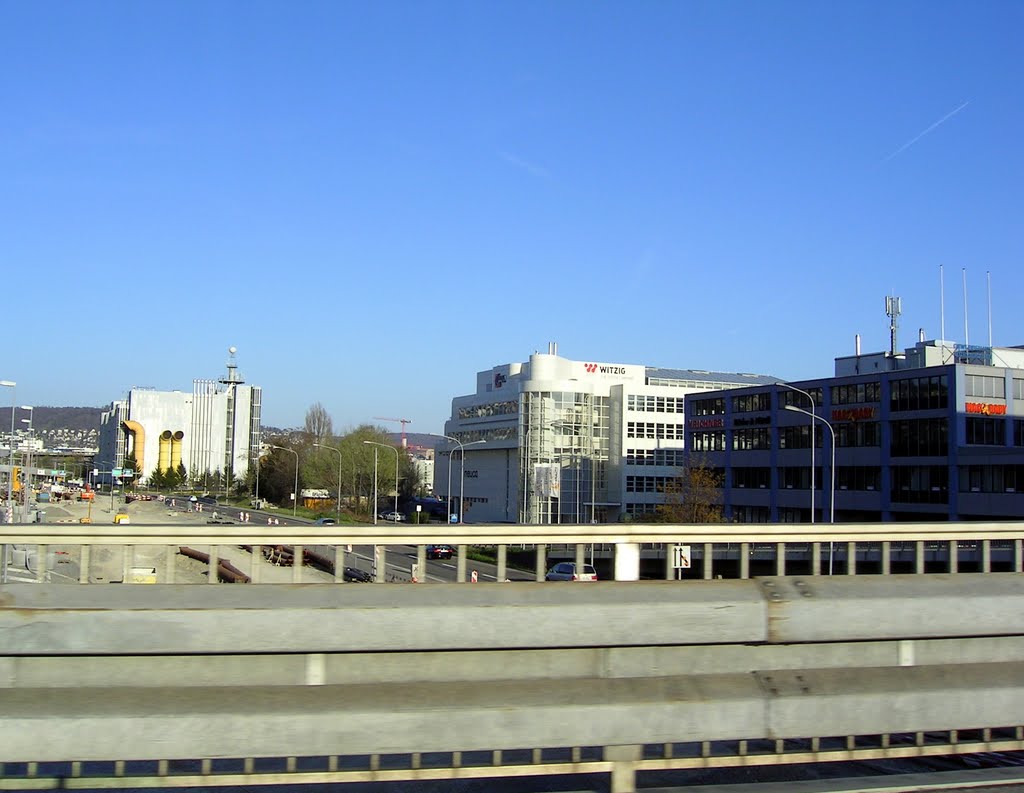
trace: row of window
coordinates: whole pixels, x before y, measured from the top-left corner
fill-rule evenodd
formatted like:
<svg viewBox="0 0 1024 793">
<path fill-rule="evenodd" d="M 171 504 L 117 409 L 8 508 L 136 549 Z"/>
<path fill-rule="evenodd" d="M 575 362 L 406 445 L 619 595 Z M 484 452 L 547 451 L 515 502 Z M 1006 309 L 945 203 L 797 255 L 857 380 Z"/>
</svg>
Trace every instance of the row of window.
<svg viewBox="0 0 1024 793">
<path fill-rule="evenodd" d="M 768 427 L 752 427 L 732 430 L 732 448 L 737 451 L 760 450 L 766 450 L 771 448 L 771 433 Z"/>
<path fill-rule="evenodd" d="M 767 411 L 771 409 L 771 392 L 761 392 L 759 393 L 749 394 L 732 397 L 732 408 L 734 413 L 752 412 L 761 411 Z"/>
<path fill-rule="evenodd" d="M 626 465 L 683 467 L 686 463 L 685 457 L 686 453 L 684 449 L 626 449 Z"/>
<path fill-rule="evenodd" d="M 469 419 L 501 415 L 509 415 L 518 413 L 519 407 L 518 399 L 480 405 L 460 407 L 458 410 L 458 419 Z"/>
<path fill-rule="evenodd" d="M 881 385 L 879 381 L 833 386 L 831 390 L 832 405 L 870 403 L 877 403 L 881 401 Z"/>
<path fill-rule="evenodd" d="M 629 394 L 627 398 L 627 409 L 631 411 L 669 413 L 685 413 L 685 400 L 683 396 L 677 397 L 671 397 Z"/>
<path fill-rule="evenodd" d="M 945 374 L 936 376 L 909 378 L 890 382 L 890 410 L 895 411 L 905 411 L 948 408 L 948 378 Z"/>
<path fill-rule="evenodd" d="M 958 472 L 959 488 L 960 492 L 1002 493 L 1015 493 L 1024 492 L 1024 465 L 972 465 L 959 467 Z"/>
<path fill-rule="evenodd" d="M 661 493 L 678 488 L 678 482 L 677 477 L 667 476 L 639 476 L 627 475 L 626 478 L 625 488 L 627 493 Z"/>
<path fill-rule="evenodd" d="M 890 471 L 890 499 L 896 503 L 948 503 L 948 468 L 944 466 L 891 466 Z M 836 490 L 877 491 L 881 489 L 881 468 L 872 466 L 858 467 L 836 467 Z M 733 467 L 732 472 L 732 487 L 737 488 L 771 488 L 771 467 Z M 779 487 L 785 489 L 809 489 L 810 481 L 809 468 L 779 467 Z M 815 488 L 820 489 L 821 484 L 819 476 Z"/>
<path fill-rule="evenodd" d="M 685 436 L 685 424 L 671 424 L 648 422 L 627 422 L 627 438 L 661 439 L 672 440 L 683 440 Z"/>
<path fill-rule="evenodd" d="M 948 423 L 946 418 L 930 418 L 892 421 L 890 449 L 892 456 L 946 456 L 948 452 Z M 877 447 L 881 446 L 881 424 L 877 422 L 851 422 L 835 425 L 836 445 L 840 448 Z M 968 416 L 965 421 L 965 445 L 1005 445 L 1005 419 Z M 765 427 L 737 428 L 732 431 L 732 449 L 738 451 L 770 449 L 772 429 Z M 811 429 L 809 424 L 776 428 L 779 449 L 810 449 Z M 689 432 L 690 448 L 695 451 L 725 451 L 727 438 L 725 429 Z M 1024 420 L 1013 419 L 1013 446 L 1024 446 Z M 815 448 L 822 448 L 823 432 L 821 426 L 816 426 Z"/>
<path fill-rule="evenodd" d="M 1005 398 L 1005 379 L 1002 377 L 997 377 L 985 375 L 967 374 L 964 379 L 966 396 L 997 398 L 1001 399 Z"/>
<path fill-rule="evenodd" d="M 692 415 L 697 416 L 703 416 L 724 415 L 726 411 L 725 399 L 721 397 L 716 398 L 700 399 L 692 400 Z"/>
</svg>

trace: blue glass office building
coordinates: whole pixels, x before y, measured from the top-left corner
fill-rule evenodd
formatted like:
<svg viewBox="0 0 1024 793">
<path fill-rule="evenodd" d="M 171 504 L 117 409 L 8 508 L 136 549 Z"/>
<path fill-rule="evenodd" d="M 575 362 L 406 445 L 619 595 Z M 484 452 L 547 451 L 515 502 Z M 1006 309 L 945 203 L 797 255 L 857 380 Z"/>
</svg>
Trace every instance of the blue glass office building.
<svg viewBox="0 0 1024 793">
<path fill-rule="evenodd" d="M 761 385 L 694 395 L 685 400 L 688 462 L 702 461 L 723 473 L 725 519 L 740 522 L 811 522 L 823 522 L 974 520 L 1020 519 L 1024 514 L 1024 347 L 983 347 L 922 340 L 902 353 L 875 353 L 836 358 L 833 377 L 782 384 Z"/>
</svg>

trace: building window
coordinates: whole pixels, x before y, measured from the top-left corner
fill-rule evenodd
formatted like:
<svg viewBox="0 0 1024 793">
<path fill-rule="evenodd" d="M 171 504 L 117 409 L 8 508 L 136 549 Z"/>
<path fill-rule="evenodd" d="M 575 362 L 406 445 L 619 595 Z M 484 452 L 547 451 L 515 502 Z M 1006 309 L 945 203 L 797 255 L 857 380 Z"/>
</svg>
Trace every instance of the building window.
<svg viewBox="0 0 1024 793">
<path fill-rule="evenodd" d="M 1014 428 L 1014 446 L 1024 446 L 1024 420 L 1014 420 L 1013 424 Z"/>
<path fill-rule="evenodd" d="M 725 451 L 725 431 L 700 431 L 690 433 L 689 444 L 691 449 L 695 451 Z"/>
<path fill-rule="evenodd" d="M 780 449 L 806 449 L 810 448 L 811 429 L 808 425 L 782 427 L 778 428 Z M 822 435 L 823 431 L 820 425 L 815 425 L 815 447 L 822 448 Z"/>
<path fill-rule="evenodd" d="M 768 507 L 752 506 L 735 506 L 732 511 L 732 517 L 735 522 L 742 523 L 768 523 L 770 520 L 770 510 Z"/>
<path fill-rule="evenodd" d="M 698 399 L 692 400 L 693 409 L 691 415 L 698 416 L 725 415 L 725 400 L 723 396 L 718 398 Z"/>
<path fill-rule="evenodd" d="M 1019 400 L 1024 400 L 1024 379 L 1014 378 L 1012 382 L 1012 386 L 1013 398 Z"/>
<path fill-rule="evenodd" d="M 866 491 L 879 491 L 881 487 L 881 468 L 877 466 L 837 466 L 836 473 L 836 489 L 841 490 Z"/>
<path fill-rule="evenodd" d="M 808 408 L 807 396 L 799 392 L 789 389 L 784 389 L 779 392 L 779 396 L 781 407 L 790 406 L 800 407 L 804 409 Z M 811 396 L 815 405 L 821 407 L 823 398 L 823 391 L 821 387 L 813 387 L 815 388 L 802 389 Z"/>
<path fill-rule="evenodd" d="M 965 443 L 969 445 L 1004 445 L 1004 419 L 981 417 L 966 417 Z"/>
<path fill-rule="evenodd" d="M 880 402 L 880 381 L 833 386 L 831 390 L 831 400 L 833 405 L 872 403 Z"/>
<path fill-rule="evenodd" d="M 627 422 L 627 438 L 638 439 L 685 440 L 685 424 L 670 424 L 647 422 Z"/>
<path fill-rule="evenodd" d="M 732 487 L 737 488 L 753 488 L 764 489 L 770 487 L 770 479 L 771 469 L 767 467 L 734 467 L 732 469 Z"/>
<path fill-rule="evenodd" d="M 758 450 L 766 450 L 771 448 L 771 436 L 770 429 L 765 427 L 734 429 L 732 432 L 732 448 L 737 451 Z"/>
<path fill-rule="evenodd" d="M 805 490 L 810 489 L 811 474 L 809 467 L 786 466 L 782 466 L 778 468 L 779 476 L 779 489 L 796 489 Z"/>
<path fill-rule="evenodd" d="M 969 466 L 960 466 L 958 470 L 959 492 L 1002 493 L 1020 493 L 1024 487 L 1024 465 L 971 465 Z"/>
<path fill-rule="evenodd" d="M 638 395 L 627 395 L 627 410 L 642 412 L 685 413 L 685 397 L 669 397 Z"/>
<path fill-rule="evenodd" d="M 900 420 L 891 422 L 891 433 L 890 454 L 895 457 L 920 456 L 948 456 L 948 434 L 947 419 L 943 418 L 928 419 Z"/>
<path fill-rule="evenodd" d="M 977 397 L 999 398 L 1001 399 L 1005 398 L 1005 379 L 1002 377 L 997 377 L 986 375 L 977 375 L 967 374 L 965 377 L 965 395 Z"/>
<path fill-rule="evenodd" d="M 891 466 L 891 501 L 895 503 L 948 503 L 948 468 L 944 466 Z"/>
<path fill-rule="evenodd" d="M 948 408 L 948 379 L 945 374 L 928 377 L 911 378 L 891 381 L 890 386 L 890 410 L 895 411 L 904 411 Z"/>
<path fill-rule="evenodd" d="M 683 467 L 686 463 L 684 449 L 626 449 L 626 465 L 635 466 L 656 466 Z"/>
<path fill-rule="evenodd" d="M 833 425 L 836 435 L 836 443 L 838 447 L 880 447 L 881 441 L 880 422 L 853 422 Z"/>
<path fill-rule="evenodd" d="M 750 394 L 733 397 L 733 411 L 739 413 L 761 411 L 767 411 L 771 409 L 770 392 L 762 392 L 760 393 Z"/>
<path fill-rule="evenodd" d="M 651 503 L 647 503 L 627 502 L 625 506 L 626 514 L 632 519 L 638 519 L 647 516 L 655 515 L 657 511 L 657 504 Z"/>
</svg>

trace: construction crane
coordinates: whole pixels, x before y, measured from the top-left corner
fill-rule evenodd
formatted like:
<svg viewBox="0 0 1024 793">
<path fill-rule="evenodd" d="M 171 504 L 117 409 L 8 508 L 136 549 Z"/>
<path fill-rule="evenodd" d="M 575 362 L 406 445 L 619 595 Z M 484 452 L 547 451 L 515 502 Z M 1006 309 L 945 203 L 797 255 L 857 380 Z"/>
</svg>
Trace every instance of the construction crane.
<svg viewBox="0 0 1024 793">
<path fill-rule="evenodd" d="M 407 448 L 406 425 L 413 422 L 411 420 L 402 418 L 372 417 L 376 420 L 396 422 L 401 424 L 401 442 L 402 448 Z"/>
</svg>

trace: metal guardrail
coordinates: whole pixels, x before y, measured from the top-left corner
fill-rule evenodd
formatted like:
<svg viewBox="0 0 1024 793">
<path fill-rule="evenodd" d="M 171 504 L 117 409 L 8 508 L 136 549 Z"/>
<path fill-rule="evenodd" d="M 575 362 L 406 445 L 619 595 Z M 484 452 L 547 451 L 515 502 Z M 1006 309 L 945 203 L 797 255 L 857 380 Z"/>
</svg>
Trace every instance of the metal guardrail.
<svg viewBox="0 0 1024 793">
<path fill-rule="evenodd" d="M 194 588 L 173 586 L 76 588 L 56 585 L 0 587 L 0 789 L 195 786 L 504 777 L 553 773 L 609 773 L 615 793 L 633 790 L 641 771 L 923 757 L 935 754 L 1024 751 L 1024 622 L 1024 578 L 1013 573 L 982 576 L 790 577 L 681 586 L 665 581 L 540 587 L 525 583 L 493 587 L 365 587 L 303 586 Z"/>
<path fill-rule="evenodd" d="M 289 546 L 298 554 L 310 546 L 333 548 L 333 568 L 344 570 L 344 548 L 349 545 L 374 545 L 385 555 L 387 546 L 416 545 L 418 570 L 426 569 L 425 546 L 439 542 L 458 546 L 456 581 L 467 581 L 466 551 L 469 546 L 495 546 L 498 581 L 506 578 L 508 552 L 517 549 L 532 549 L 534 580 L 543 581 L 549 555 L 559 554 L 583 564 L 592 548 L 605 548 L 613 558 L 620 547 L 663 547 L 662 577 L 675 578 L 669 546 L 683 543 L 691 547 L 692 567 L 683 577 L 711 579 L 718 577 L 748 578 L 755 574 L 843 574 L 909 572 L 1024 572 L 1024 522 L 948 523 L 912 524 L 873 523 L 859 524 L 670 524 L 529 525 L 371 526 L 290 526 L 145 524 L 115 525 L 50 524 L 0 525 L 0 544 L 35 546 L 38 558 L 45 558 L 49 548 L 81 548 L 80 584 L 89 582 L 90 549 L 99 546 L 162 546 L 166 548 L 160 582 L 175 582 L 174 559 L 180 546 L 197 547 L 219 563 L 221 548 L 242 546 L 256 551 L 248 570 L 239 570 L 236 580 L 266 581 L 255 561 L 263 547 Z M 388 576 L 386 559 L 381 559 L 377 581 L 396 580 L 396 576 Z M 45 580 L 45 565 L 36 565 L 37 580 Z M 296 567 L 291 582 L 302 581 L 300 567 Z M 336 572 L 334 580 L 342 583 L 344 575 Z M 130 553 L 126 553 L 125 574 L 130 564 Z M 210 576 L 210 583 L 216 583 L 220 576 Z"/>
</svg>

